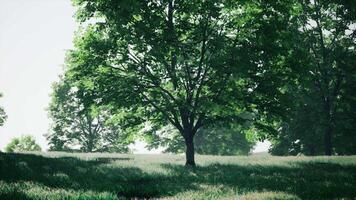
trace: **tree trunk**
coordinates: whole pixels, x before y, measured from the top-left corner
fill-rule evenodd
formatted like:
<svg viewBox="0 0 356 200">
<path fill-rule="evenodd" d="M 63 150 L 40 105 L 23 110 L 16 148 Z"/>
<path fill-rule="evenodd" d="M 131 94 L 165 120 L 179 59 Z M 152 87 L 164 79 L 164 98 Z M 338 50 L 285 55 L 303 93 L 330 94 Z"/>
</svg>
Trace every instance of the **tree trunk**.
<svg viewBox="0 0 356 200">
<path fill-rule="evenodd" d="M 325 102 L 324 103 L 324 111 L 326 114 L 326 129 L 324 135 L 324 139 L 325 155 L 330 156 L 332 155 L 332 140 L 333 122 L 333 114 L 331 111 L 330 98 L 327 98 Z"/>
<path fill-rule="evenodd" d="M 310 147 L 310 156 L 315 156 L 315 147 L 316 146 L 312 145 Z"/>
<path fill-rule="evenodd" d="M 86 147 L 87 151 L 88 152 L 92 152 L 94 147 L 94 142 L 91 134 L 88 136 L 91 138 L 88 138 L 87 149 Z"/>
<path fill-rule="evenodd" d="M 330 156 L 332 155 L 332 129 L 331 124 L 329 124 L 326 131 L 324 136 L 325 148 L 325 155 Z"/>
<path fill-rule="evenodd" d="M 89 153 L 93 151 L 93 145 L 90 143 L 87 148 L 87 152 L 89 152 Z"/>
<path fill-rule="evenodd" d="M 193 136 L 189 136 L 185 138 L 186 148 L 186 164 L 184 165 L 189 166 L 193 166 L 193 168 L 196 164 L 195 163 L 195 158 L 194 156 L 195 152 L 194 147 L 194 143 Z"/>
</svg>

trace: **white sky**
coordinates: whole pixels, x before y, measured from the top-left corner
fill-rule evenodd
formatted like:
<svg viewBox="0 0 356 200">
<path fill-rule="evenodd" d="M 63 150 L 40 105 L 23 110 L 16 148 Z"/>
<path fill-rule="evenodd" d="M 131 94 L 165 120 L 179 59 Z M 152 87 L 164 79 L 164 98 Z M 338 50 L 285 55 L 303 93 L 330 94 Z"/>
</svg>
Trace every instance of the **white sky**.
<svg viewBox="0 0 356 200">
<path fill-rule="evenodd" d="M 49 123 L 45 109 L 49 103 L 52 83 L 58 80 L 58 75 L 63 72 L 63 67 L 65 51 L 73 47 L 72 41 L 77 25 L 73 17 L 75 10 L 71 4 L 70 0 L 0 0 L 0 92 L 4 94 L 4 97 L 0 99 L 0 105 L 5 108 L 8 118 L 4 126 L 0 128 L 0 149 L 4 148 L 6 144 L 10 142 L 11 138 L 26 134 L 30 134 L 35 136 L 38 142 L 43 149 L 47 149 L 47 144 L 43 135 L 48 131 Z M 269 145 L 268 143 L 259 143 L 254 152 L 266 151 Z M 151 153 L 144 149 L 144 144 L 138 143 L 135 147 L 137 153 Z"/>
</svg>

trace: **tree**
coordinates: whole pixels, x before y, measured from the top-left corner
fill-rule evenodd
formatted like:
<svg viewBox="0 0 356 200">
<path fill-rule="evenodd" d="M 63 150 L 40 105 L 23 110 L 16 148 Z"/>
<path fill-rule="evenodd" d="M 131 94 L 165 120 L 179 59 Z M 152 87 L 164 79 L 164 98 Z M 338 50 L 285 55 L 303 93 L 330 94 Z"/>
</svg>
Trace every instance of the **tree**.
<svg viewBox="0 0 356 200">
<path fill-rule="evenodd" d="M 5 112 L 3 108 L 0 106 L 0 125 L 1 127 L 4 123 L 7 117 Z M 2 95 L 0 92 L 0 97 L 1 99 Z"/>
<path fill-rule="evenodd" d="M 287 152 L 303 153 L 309 155 L 321 154 L 330 155 L 337 153 L 345 154 L 345 146 L 352 152 L 352 144 L 356 138 L 351 134 L 355 128 L 354 113 L 350 108 L 354 106 L 355 102 L 353 89 L 356 82 L 355 59 L 355 39 L 356 31 L 355 21 L 356 17 L 355 12 L 355 4 L 350 2 L 342 1 L 297 1 L 296 6 L 300 8 L 298 14 L 296 15 L 298 20 L 291 22 L 297 25 L 297 29 L 292 30 L 294 37 L 288 39 L 295 42 L 287 48 L 291 51 L 293 56 L 285 61 L 294 63 L 298 67 L 291 68 L 296 77 L 296 85 L 288 92 L 291 97 L 290 112 L 286 122 L 288 126 L 281 127 L 282 134 L 276 138 L 276 142 L 272 151 L 278 151 L 282 149 Z"/>
<path fill-rule="evenodd" d="M 171 124 L 178 130 L 186 146 L 186 165 L 194 166 L 194 137 L 201 127 L 221 122 L 236 124 L 240 124 L 246 121 L 241 115 L 248 113 L 257 113 L 253 120 L 265 116 L 265 111 L 256 112 L 258 107 L 265 108 L 269 105 L 275 105 L 274 93 L 277 97 L 280 93 L 276 93 L 278 81 L 274 81 L 273 87 L 268 80 L 270 76 L 260 73 L 260 77 L 256 76 L 258 71 L 265 72 L 261 68 L 257 53 L 251 61 L 245 50 L 246 45 L 253 51 L 249 35 L 257 36 L 260 24 L 256 23 L 255 16 L 259 18 L 258 22 L 263 22 L 264 17 L 258 3 L 252 2 L 224 1 L 179 1 L 175 0 L 163 1 L 98 1 L 74 0 L 75 4 L 78 8 L 77 17 L 80 22 L 88 22 L 87 27 L 78 34 L 75 43 L 75 49 L 68 54 L 69 76 L 79 84 L 98 94 L 98 103 L 115 105 L 131 113 L 138 113 L 134 125 L 142 125 L 148 122 L 161 127 Z M 259 123 L 259 127 L 268 130 L 266 123 Z M 251 101 L 246 100 L 255 96 L 260 92 L 263 94 Z M 256 85 L 257 79 L 263 80 L 265 84 Z M 273 75 L 278 75 L 277 71 L 282 68 L 276 68 Z M 264 101 L 270 92 L 268 104 Z M 273 37 L 269 42 L 273 44 Z M 278 106 L 273 107 L 277 111 Z M 253 75 L 256 79 L 249 77 Z M 261 101 L 263 105 L 258 106 Z M 274 10 L 269 8 L 270 12 Z"/>
<path fill-rule="evenodd" d="M 34 137 L 30 135 L 25 135 L 18 138 L 13 138 L 9 144 L 5 147 L 5 151 L 8 152 L 18 152 L 35 151 L 41 151 L 41 147 L 37 144 Z"/>
<path fill-rule="evenodd" d="M 81 150 L 85 152 L 101 151 L 122 152 L 128 152 L 128 140 L 112 119 L 108 110 L 101 107 L 96 106 L 94 101 L 89 95 L 85 97 L 85 102 L 81 101 L 79 97 L 81 93 L 80 88 L 74 86 L 64 77 L 57 83 L 53 83 L 53 91 L 51 103 L 48 109 L 50 118 L 52 119 L 52 124 L 50 133 L 46 135 L 50 146 L 50 150 L 61 151 L 71 150 L 80 147 Z"/>
<path fill-rule="evenodd" d="M 322 107 L 322 111 L 320 119 L 324 128 L 324 145 L 325 155 L 331 155 L 333 152 L 333 138 L 335 133 L 336 119 L 337 114 L 341 100 L 349 94 L 344 93 L 345 88 L 348 84 L 347 81 L 355 80 L 354 76 L 355 72 L 354 68 L 355 64 L 355 39 L 356 29 L 354 24 L 356 18 L 352 11 L 356 11 L 352 4 L 334 1 L 301 1 L 303 12 L 301 17 L 303 21 L 302 28 L 302 36 L 304 39 L 304 43 L 310 53 L 307 58 L 310 62 L 308 66 L 308 75 L 304 81 L 310 81 L 313 85 L 311 92 L 316 92 L 319 98 L 317 100 Z"/>
<path fill-rule="evenodd" d="M 220 126 L 211 127 L 207 127 L 199 129 L 195 137 L 195 149 L 198 154 L 207 155 L 248 155 L 255 144 L 253 137 L 248 139 L 246 137 L 245 128 L 241 126 L 237 126 L 228 128 L 228 127 L 220 125 Z M 178 131 L 174 127 L 170 126 L 167 126 L 158 131 L 147 130 L 152 134 L 145 133 L 145 138 L 147 138 L 148 144 L 149 149 L 160 147 L 165 147 L 164 152 L 177 153 L 183 153 L 185 148 L 185 143 Z"/>
</svg>

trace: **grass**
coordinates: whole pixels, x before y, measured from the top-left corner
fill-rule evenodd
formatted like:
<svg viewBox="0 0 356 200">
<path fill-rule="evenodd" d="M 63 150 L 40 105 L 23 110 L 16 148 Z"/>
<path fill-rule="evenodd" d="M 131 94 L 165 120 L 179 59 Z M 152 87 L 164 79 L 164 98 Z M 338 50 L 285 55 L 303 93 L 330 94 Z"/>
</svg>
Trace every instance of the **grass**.
<svg viewBox="0 0 356 200">
<path fill-rule="evenodd" d="M 58 153 L 28 154 L 8 154 L 0 153 L 0 199 L 23 199 L 27 200 L 38 199 L 62 200 L 80 199 L 84 200 L 139 199 L 255 199 L 356 199 L 356 156 L 330 157 L 283 157 L 261 156 L 238 157 L 232 156 L 197 156 L 198 166 L 194 169 L 184 167 L 184 156 L 176 155 L 134 155 L 112 154 L 80 154 Z"/>
</svg>

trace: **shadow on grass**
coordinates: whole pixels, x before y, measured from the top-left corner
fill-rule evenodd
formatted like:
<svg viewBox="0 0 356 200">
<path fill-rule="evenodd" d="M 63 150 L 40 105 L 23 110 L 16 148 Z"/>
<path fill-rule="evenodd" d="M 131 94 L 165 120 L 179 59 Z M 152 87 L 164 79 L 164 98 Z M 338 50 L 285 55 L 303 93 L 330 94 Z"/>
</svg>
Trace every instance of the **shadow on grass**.
<svg viewBox="0 0 356 200">
<path fill-rule="evenodd" d="M 125 197 L 129 199 L 134 198 L 140 198 L 140 199 L 172 195 L 185 190 L 185 187 L 177 187 L 175 181 L 179 177 L 168 176 L 161 174 L 151 174 L 143 172 L 140 168 L 132 167 L 111 166 L 105 164 L 115 161 L 124 161 L 132 158 L 97 158 L 87 161 L 72 157 L 68 157 L 50 158 L 41 156 L 26 154 L 1 154 L 0 156 L 0 180 L 8 182 L 28 181 L 40 183 L 48 187 L 55 188 L 60 188 L 78 190 L 89 190 L 101 192 L 111 192 L 116 194 L 120 197 Z"/>
<path fill-rule="evenodd" d="M 284 192 L 295 195 L 303 199 L 352 199 L 356 198 L 356 166 L 347 166 L 329 163 L 299 163 L 295 166 L 284 166 L 240 165 L 229 165 L 215 164 L 203 167 L 197 167 L 194 171 L 194 179 L 192 176 L 190 180 L 200 184 L 221 185 L 238 188 L 239 192 L 260 191 L 269 191 Z M 182 177 L 186 176 L 185 170 L 183 166 L 166 164 L 164 167 L 169 170 L 171 175 Z"/>
<path fill-rule="evenodd" d="M 78 190 L 89 190 L 101 192 L 114 192 L 118 197 L 135 198 L 149 198 L 167 196 L 172 196 L 178 193 L 189 190 L 200 190 L 200 185 L 223 185 L 227 187 L 236 188 L 239 192 L 266 191 L 284 192 L 295 195 L 303 199 L 352 199 L 356 197 L 356 165 L 343 165 L 319 162 L 301 162 L 286 166 L 260 165 L 238 165 L 216 164 L 205 166 L 199 166 L 194 169 L 188 169 L 181 165 L 169 164 L 162 164 L 161 167 L 165 168 L 169 173 L 163 174 L 143 172 L 140 168 L 132 167 L 123 167 L 119 165 L 106 165 L 113 161 L 126 161 L 126 157 L 118 160 L 106 159 L 87 161 L 71 157 L 49 158 L 40 156 L 24 154 L 0 154 L 0 179 L 7 182 L 30 181 L 39 183 L 52 188 L 60 188 Z"/>
</svg>

